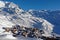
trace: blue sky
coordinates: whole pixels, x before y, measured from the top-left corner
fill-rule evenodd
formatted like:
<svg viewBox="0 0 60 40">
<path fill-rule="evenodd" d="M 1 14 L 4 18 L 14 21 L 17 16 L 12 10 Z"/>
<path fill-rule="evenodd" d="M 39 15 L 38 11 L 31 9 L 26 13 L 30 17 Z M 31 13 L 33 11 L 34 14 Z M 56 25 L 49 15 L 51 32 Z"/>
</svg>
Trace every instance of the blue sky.
<svg viewBox="0 0 60 40">
<path fill-rule="evenodd" d="M 47 10 L 60 10 L 60 0 L 5 0 L 3 1 L 8 1 L 13 2 L 21 7 L 22 9 L 27 10 L 31 9 L 40 10 L 44 10 L 42 9 Z"/>
</svg>

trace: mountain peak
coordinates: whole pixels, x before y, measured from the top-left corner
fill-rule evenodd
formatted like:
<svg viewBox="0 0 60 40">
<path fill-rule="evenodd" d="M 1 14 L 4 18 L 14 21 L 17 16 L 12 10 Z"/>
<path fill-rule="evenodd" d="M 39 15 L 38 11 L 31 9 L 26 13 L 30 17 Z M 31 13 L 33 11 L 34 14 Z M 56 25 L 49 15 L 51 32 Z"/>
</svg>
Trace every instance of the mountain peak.
<svg viewBox="0 0 60 40">
<path fill-rule="evenodd" d="M 0 13 L 0 16 L 2 14 L 3 16 L 5 16 L 5 20 L 4 19 L 1 19 L 1 20 L 4 20 L 5 23 L 5 20 L 8 21 L 10 23 L 11 22 L 12 24 L 18 24 L 22 26 L 22 25 L 26 27 L 39 27 L 39 28 L 42 27 L 43 28 L 43 30 L 46 30 L 47 31 L 47 33 L 51 33 L 53 29 L 53 24 L 50 23 L 50 22 L 48 22 L 48 21 L 40 17 L 38 18 L 38 17 L 33 16 L 33 14 L 30 13 L 28 13 L 34 11 L 34 14 L 35 14 L 35 11 L 34 10 L 29 10 L 29 12 L 26 12 L 19 8 L 17 5 L 11 2 L 3 2 L 3 1 L 1 1 L 1 6 L 2 4 L 5 4 L 3 5 Z M 38 11 L 36 11 L 36 13 L 38 13 Z M 47 27 L 48 29 L 46 29 Z M 7 19 L 7 20 L 6 19 Z M 3 22 L 3 21 L 2 22 Z M 7 24 L 6 24 L 7 25 Z"/>
<path fill-rule="evenodd" d="M 5 7 L 5 3 L 2 1 L 0 1 L 0 8 L 3 7 Z"/>
<path fill-rule="evenodd" d="M 0 8 L 5 7 L 12 8 L 14 8 L 19 7 L 17 5 L 12 2 L 2 1 L 0 1 Z"/>
<path fill-rule="evenodd" d="M 19 13 L 25 11 L 19 7 L 17 7 L 19 6 L 13 3 L 13 2 L 1 1 L 0 2 L 0 11 L 8 12 L 9 14 L 13 13 L 14 15 L 14 13 L 19 14 Z"/>
<path fill-rule="evenodd" d="M 19 8 L 20 7 L 13 3 L 11 2 L 0 1 L 0 25 L 1 25 L 1 27 L 12 27 L 12 26 L 17 24 L 21 26 L 24 26 L 24 27 L 33 27 L 33 28 L 39 28 L 39 29 L 42 29 L 44 31 L 44 36 L 51 36 L 53 31 L 53 28 L 55 25 L 52 24 L 52 23 L 56 18 L 58 18 L 58 16 L 56 16 L 57 14 L 56 13 L 60 13 L 60 12 L 56 12 L 54 11 L 54 12 L 49 12 L 47 10 L 40 10 L 39 12 L 38 10 L 32 10 L 31 9 L 29 11 L 25 11 L 20 8 Z M 53 15 L 52 13 L 54 13 Z M 59 15 L 60 18 L 60 15 Z M 57 17 L 55 18 L 55 17 Z M 54 18 L 55 18 L 55 19 Z M 59 20 L 58 21 L 59 21 Z"/>
</svg>

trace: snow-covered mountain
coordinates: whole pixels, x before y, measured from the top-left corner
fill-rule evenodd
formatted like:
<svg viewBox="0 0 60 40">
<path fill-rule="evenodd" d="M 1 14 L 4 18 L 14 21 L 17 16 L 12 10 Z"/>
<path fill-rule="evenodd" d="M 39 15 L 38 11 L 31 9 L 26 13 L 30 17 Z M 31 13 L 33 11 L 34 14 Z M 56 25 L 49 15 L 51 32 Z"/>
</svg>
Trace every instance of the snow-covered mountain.
<svg viewBox="0 0 60 40">
<path fill-rule="evenodd" d="M 56 18 L 58 18 L 57 14 L 55 13 L 55 15 L 53 15 L 54 12 L 58 12 L 59 14 L 60 15 L 59 11 L 47 11 L 47 10 L 39 10 L 39 11 L 36 11 L 36 10 L 28 10 L 28 11 L 25 11 L 19 7 L 15 4 L 11 2 L 0 1 L 0 33 L 2 33 L 3 30 L 2 27 L 12 27 L 13 25 L 19 24 L 20 26 L 24 26 L 24 27 L 36 27 L 36 28 L 43 29 L 45 33 L 45 34 L 43 34 L 44 36 L 53 36 L 51 34 L 53 32 L 53 28 L 55 25 L 54 23 L 55 21 L 54 20 L 56 20 Z M 59 21 L 60 19 L 57 19 Z M 51 18 L 51 17 L 53 17 Z M 52 20 L 52 21 L 51 20 Z M 54 21 L 54 22 L 53 21 Z M 57 22 L 56 23 L 57 23 Z"/>
<path fill-rule="evenodd" d="M 54 32 L 56 32 L 60 34 L 60 32 L 57 31 L 60 31 L 59 25 L 60 27 L 60 23 L 59 20 L 60 22 L 59 16 L 60 18 L 60 10 L 54 10 L 56 11 L 50 10 L 38 10 L 40 11 L 34 10 L 29 10 L 30 14 L 31 14 L 36 17 L 40 18 L 40 17 L 48 21 L 54 25 Z"/>
</svg>

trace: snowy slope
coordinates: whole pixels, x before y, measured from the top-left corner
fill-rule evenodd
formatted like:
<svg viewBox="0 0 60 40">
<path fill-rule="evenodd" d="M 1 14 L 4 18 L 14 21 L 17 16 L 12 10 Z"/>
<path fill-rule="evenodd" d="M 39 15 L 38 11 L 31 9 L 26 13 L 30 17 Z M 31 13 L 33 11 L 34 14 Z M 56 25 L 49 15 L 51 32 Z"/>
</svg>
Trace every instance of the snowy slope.
<svg viewBox="0 0 60 40">
<path fill-rule="evenodd" d="M 60 21 L 59 23 L 60 19 L 59 16 L 60 18 L 60 10 L 29 10 L 28 12 L 32 15 L 36 17 L 40 18 L 40 17 L 48 21 L 54 25 L 54 32 L 58 33 L 59 35 L 60 33 L 60 32 L 57 31 L 60 31 L 60 27 L 59 29 L 60 25 Z"/>
<path fill-rule="evenodd" d="M 17 6 L 17 5 L 11 2 L 3 2 L 3 1 L 0 1 L 0 3 L 1 5 L 0 5 L 0 32 L 2 34 L 3 30 L 2 27 L 12 27 L 13 25 L 19 24 L 20 26 L 24 26 L 24 27 L 35 27 L 40 29 L 43 29 L 45 33 L 45 34 L 43 34 L 43 36 L 53 36 L 51 35 L 51 32 L 53 32 L 53 27 L 55 26 L 48 21 L 41 17 L 37 17 L 36 15 L 34 15 L 36 13 L 36 11 L 32 11 L 33 10 L 25 11 Z M 8 37 L 8 38 L 11 36 L 12 38 L 11 33 L 10 34 L 9 33 L 5 33 L 6 35 L 5 37 Z M 43 12 L 43 11 L 39 11 L 39 12 Z M 26 40 L 29 40 L 29 39 L 26 39 Z M 41 14 L 42 16 L 44 16 Z M 24 40 L 24 39 L 21 39 Z M 13 38 L 15 38 L 13 37 Z M 35 13 L 34 12 L 35 12 Z M 39 15 L 38 16 L 39 16 Z M 46 15 L 45 15 L 46 16 Z"/>
</svg>

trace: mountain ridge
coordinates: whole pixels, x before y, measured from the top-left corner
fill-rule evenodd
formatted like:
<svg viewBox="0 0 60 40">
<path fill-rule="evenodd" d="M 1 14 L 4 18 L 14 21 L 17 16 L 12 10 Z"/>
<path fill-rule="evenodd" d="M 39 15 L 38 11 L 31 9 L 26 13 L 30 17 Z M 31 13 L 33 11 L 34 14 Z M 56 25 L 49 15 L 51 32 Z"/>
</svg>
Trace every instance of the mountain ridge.
<svg viewBox="0 0 60 40">
<path fill-rule="evenodd" d="M 4 4 L 3 6 L 0 5 L 2 7 L 0 8 L 0 14 L 1 16 L 0 16 L 0 20 L 1 22 L 0 21 L 1 29 L 2 29 L 2 27 L 12 27 L 12 26 L 17 24 L 21 26 L 24 26 L 24 27 L 36 27 L 36 28 L 42 28 L 44 30 L 45 33 L 44 36 L 53 36 L 51 34 L 53 32 L 53 29 L 55 25 L 54 23 L 55 21 L 54 20 L 56 20 L 56 19 L 54 19 L 54 17 L 53 16 L 56 16 L 56 18 L 58 18 L 58 16 L 56 16 L 57 14 L 56 12 L 55 15 L 53 15 L 53 14 L 55 11 L 51 12 L 51 11 L 47 11 L 47 10 L 39 10 L 39 11 L 36 11 L 36 10 L 28 10 L 28 11 L 25 11 L 17 6 L 17 5 L 11 2 L 3 2 L 3 1 L 0 1 L 0 4 L 2 2 L 2 4 Z M 60 11 L 58 13 L 60 13 Z M 51 18 L 52 16 L 53 18 Z M 50 14 L 50 13 L 52 13 Z M 59 21 L 59 19 L 58 20 Z M 51 20 L 53 20 L 51 21 Z M 59 16 L 60 16 L 60 15 Z M 54 21 L 54 22 L 53 22 Z M 53 22 L 53 23 L 52 23 Z M 2 31 L 2 30 L 1 31 Z"/>
</svg>

